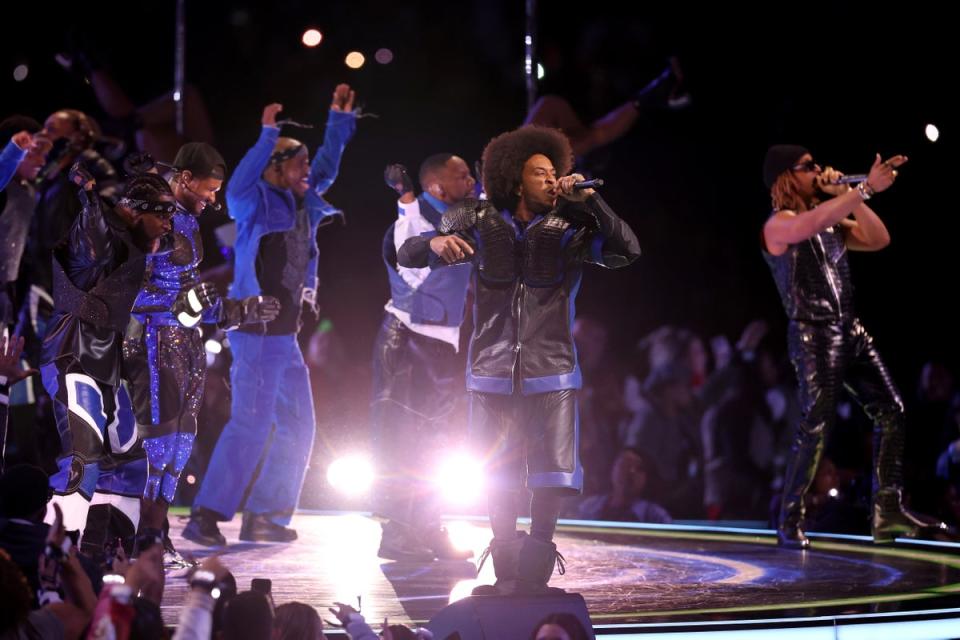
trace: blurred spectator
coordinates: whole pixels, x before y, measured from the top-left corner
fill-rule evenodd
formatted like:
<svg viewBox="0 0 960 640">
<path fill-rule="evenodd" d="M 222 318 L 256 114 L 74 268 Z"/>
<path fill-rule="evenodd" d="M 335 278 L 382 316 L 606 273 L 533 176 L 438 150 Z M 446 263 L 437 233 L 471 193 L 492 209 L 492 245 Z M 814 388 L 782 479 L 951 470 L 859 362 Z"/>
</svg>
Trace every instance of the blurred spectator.
<svg viewBox="0 0 960 640">
<path fill-rule="evenodd" d="M 239 594 L 226 605 L 224 612 L 224 622 L 221 634 L 222 640 L 270 640 L 273 632 L 273 621 L 274 615 L 267 597 L 262 593 L 254 591 L 247 591 Z"/>
<path fill-rule="evenodd" d="M 588 635 L 581 622 L 575 615 L 568 613 L 555 613 L 549 615 L 538 623 L 530 636 L 531 640 L 587 640 Z"/>
<path fill-rule="evenodd" d="M 573 330 L 579 362 L 583 373 L 583 386 L 578 395 L 580 410 L 580 457 L 584 472 L 584 491 L 588 494 L 601 494 L 609 492 L 611 486 L 609 468 L 618 450 L 618 427 L 628 416 L 623 397 L 623 387 L 624 373 L 619 365 L 620 361 L 609 349 L 609 333 L 606 325 L 600 321 L 582 315 L 575 320 Z"/>
<path fill-rule="evenodd" d="M 663 507 L 644 498 L 650 473 L 646 459 L 640 451 L 633 449 L 628 449 L 621 452 L 617 457 L 611 472 L 612 490 L 608 493 L 589 497 L 582 501 L 578 508 L 578 518 L 590 520 L 608 520 L 626 522 L 642 522 L 664 524 L 672 522 L 671 517 Z"/>
<path fill-rule="evenodd" d="M 324 638 L 322 622 L 316 610 L 309 605 L 299 602 L 290 602 L 276 607 L 274 622 L 274 633 L 273 640 L 320 640 Z"/>
</svg>

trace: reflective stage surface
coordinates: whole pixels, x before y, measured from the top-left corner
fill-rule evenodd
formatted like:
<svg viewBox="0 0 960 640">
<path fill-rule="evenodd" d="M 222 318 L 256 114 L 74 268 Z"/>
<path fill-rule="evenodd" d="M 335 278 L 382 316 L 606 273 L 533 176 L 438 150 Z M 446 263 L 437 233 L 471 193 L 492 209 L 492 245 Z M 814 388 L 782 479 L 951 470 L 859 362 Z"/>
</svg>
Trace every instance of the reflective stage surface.
<svg viewBox="0 0 960 640">
<path fill-rule="evenodd" d="M 566 575 L 554 577 L 550 585 L 583 594 L 598 635 L 711 632 L 746 634 L 752 630 L 769 635 L 771 628 L 796 627 L 808 637 L 862 637 L 836 632 L 846 624 L 849 632 L 867 622 L 873 638 L 879 623 L 946 623 L 949 618 L 960 633 L 960 546 L 907 543 L 877 546 L 860 539 L 814 538 L 813 549 L 803 552 L 779 549 L 769 533 L 746 530 L 565 521 L 558 529 L 557 544 L 566 559 Z M 453 599 L 468 595 L 474 585 L 493 582 L 492 566 L 488 561 L 477 579 L 474 562 L 399 563 L 376 558 L 381 525 L 365 515 L 298 515 L 293 522 L 300 538 L 292 544 L 236 543 L 240 518 L 220 526 L 229 543 L 221 558 L 234 574 L 241 590 L 248 590 L 251 578 L 272 578 L 274 602 L 303 601 L 316 607 L 324 615 L 333 602 L 356 604 L 359 597 L 366 620 L 424 624 Z M 473 549 L 477 559 L 489 540 L 489 531 L 483 522 L 451 521 L 446 523 L 458 543 Z M 168 576 L 163 610 L 166 622 L 174 625 L 187 588 L 182 578 Z M 178 537 L 185 521 L 173 517 L 171 535 L 181 552 L 201 558 L 212 552 Z M 901 627 L 896 637 L 950 637 L 934 633 L 911 635 Z M 830 630 L 829 635 L 816 636 L 814 626 Z"/>
</svg>

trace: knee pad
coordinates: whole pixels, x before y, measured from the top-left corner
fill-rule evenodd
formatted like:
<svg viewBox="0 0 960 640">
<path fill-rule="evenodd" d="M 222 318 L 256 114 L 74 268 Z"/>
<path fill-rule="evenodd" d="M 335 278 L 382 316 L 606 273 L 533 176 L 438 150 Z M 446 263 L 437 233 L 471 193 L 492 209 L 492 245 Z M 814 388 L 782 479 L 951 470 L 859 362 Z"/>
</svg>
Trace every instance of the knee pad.
<svg viewBox="0 0 960 640">
<path fill-rule="evenodd" d="M 59 391 L 57 399 L 65 404 L 65 415 L 58 416 L 58 427 L 65 444 L 69 442 L 70 451 L 63 451 L 67 454 L 75 453 L 87 460 L 98 460 L 102 457 L 104 449 L 104 437 L 108 424 L 107 401 L 102 390 L 93 378 L 83 373 L 68 373 L 63 377 L 64 388 Z"/>
<path fill-rule="evenodd" d="M 58 459 L 58 471 L 50 477 L 50 485 L 57 494 L 70 494 L 77 493 L 83 496 L 86 500 L 90 500 L 96 488 L 100 473 L 100 467 L 98 461 L 89 461 L 80 455 L 69 455 Z"/>
</svg>

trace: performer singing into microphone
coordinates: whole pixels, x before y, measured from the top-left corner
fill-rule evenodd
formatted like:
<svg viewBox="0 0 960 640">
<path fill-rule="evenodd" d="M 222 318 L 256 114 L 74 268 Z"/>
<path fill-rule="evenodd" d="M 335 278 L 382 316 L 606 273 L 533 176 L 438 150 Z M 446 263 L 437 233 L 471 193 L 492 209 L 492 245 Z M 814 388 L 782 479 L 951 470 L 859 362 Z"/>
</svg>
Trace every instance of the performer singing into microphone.
<svg viewBox="0 0 960 640">
<path fill-rule="evenodd" d="M 842 174 L 829 167 L 822 169 L 805 148 L 793 145 L 775 145 L 767 151 L 762 174 L 771 196 L 773 211 L 762 229 L 763 253 L 775 279 L 788 319 L 788 350 L 798 378 L 802 414 L 793 444 L 793 457 L 787 467 L 778 526 L 778 541 L 783 547 L 806 548 L 810 543 L 804 532 L 804 499 L 813 480 L 826 437 L 835 420 L 837 403 L 841 387 L 846 387 L 874 424 L 874 459 L 872 533 L 875 542 L 891 541 L 895 536 L 915 536 L 926 528 L 945 529 L 945 525 L 931 521 L 906 510 L 901 503 L 904 414 L 902 399 L 866 330 L 855 313 L 847 250 L 874 251 L 887 247 L 891 239 L 883 222 L 865 202 L 875 194 L 890 188 L 907 157 L 899 155 L 882 162 L 878 154 L 866 179 L 855 187 L 838 183 Z"/>
<path fill-rule="evenodd" d="M 558 555 L 552 540 L 563 496 L 581 493 L 583 477 L 577 450 L 577 392 L 582 382 L 571 333 L 575 300 L 585 261 L 612 268 L 628 266 L 640 253 L 637 237 L 593 189 L 574 190 L 574 183 L 584 179 L 579 174 L 567 175 L 573 154 L 568 139 L 558 130 L 528 125 L 494 138 L 483 151 L 483 179 L 490 201 L 468 200 L 445 211 L 438 234 L 411 237 L 400 249 L 397 260 L 405 268 L 471 260 L 475 266 L 474 328 L 468 355 L 467 386 L 470 391 L 470 438 L 487 460 L 490 518 L 494 536 L 489 548 L 497 580 L 495 586 L 477 587 L 477 595 L 545 592 Z M 531 535 L 517 532 L 518 498 L 524 482 L 533 491 Z"/>
</svg>

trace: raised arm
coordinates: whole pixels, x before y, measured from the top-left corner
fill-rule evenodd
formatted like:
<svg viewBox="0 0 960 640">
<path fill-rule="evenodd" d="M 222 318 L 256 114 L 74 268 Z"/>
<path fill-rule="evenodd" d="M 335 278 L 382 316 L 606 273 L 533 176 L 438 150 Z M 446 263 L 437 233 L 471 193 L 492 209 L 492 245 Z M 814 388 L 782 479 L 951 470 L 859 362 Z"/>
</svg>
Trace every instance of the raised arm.
<svg viewBox="0 0 960 640">
<path fill-rule="evenodd" d="M 256 210 L 257 196 L 256 186 L 268 164 L 279 135 L 279 128 L 276 123 L 276 114 L 282 110 L 282 104 L 272 103 L 264 108 L 261 120 L 261 133 L 256 143 L 251 147 L 237 166 L 227 184 L 226 193 L 230 216 L 236 220 L 240 220 L 249 216 Z"/>
<path fill-rule="evenodd" d="M 617 268 L 630 264 L 640 256 L 639 242 L 631 227 L 614 212 L 594 189 L 575 190 L 574 184 L 585 179 L 581 174 L 572 174 L 558 179 L 557 183 L 561 197 L 576 206 L 581 208 L 595 220 L 599 232 L 594 239 L 592 255 L 590 261 L 606 267 Z"/>
<path fill-rule="evenodd" d="M 25 131 L 21 131 L 13 136 L 0 153 L 0 190 L 4 189 L 15 174 L 20 163 L 26 156 L 32 142 L 32 138 L 29 133 Z"/>
<path fill-rule="evenodd" d="M 790 245 L 804 241 L 844 220 L 851 214 L 855 217 L 844 224 L 850 249 L 875 250 L 889 243 L 889 236 L 884 225 L 872 210 L 863 203 L 873 194 L 884 191 L 891 186 L 896 176 L 896 168 L 908 160 L 905 156 L 895 156 L 882 163 L 877 155 L 866 181 L 859 188 L 851 189 L 844 185 L 828 185 L 825 180 L 821 187 L 825 192 L 834 196 L 810 210 L 799 214 L 790 210 L 778 211 L 768 219 L 763 229 L 763 238 L 766 250 L 773 255 L 782 255 Z"/>
<path fill-rule="evenodd" d="M 356 131 L 356 115 L 353 108 L 355 93 L 347 84 L 340 84 L 335 89 L 328 117 L 323 144 L 318 150 L 311 164 L 310 187 L 315 194 L 321 195 L 331 187 L 337 176 L 342 155 L 347 144 Z"/>
</svg>

